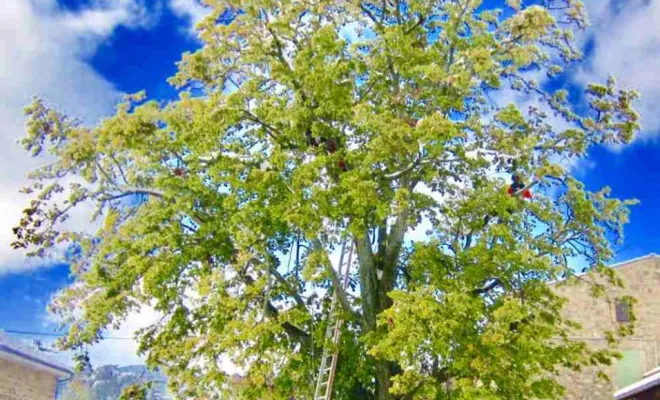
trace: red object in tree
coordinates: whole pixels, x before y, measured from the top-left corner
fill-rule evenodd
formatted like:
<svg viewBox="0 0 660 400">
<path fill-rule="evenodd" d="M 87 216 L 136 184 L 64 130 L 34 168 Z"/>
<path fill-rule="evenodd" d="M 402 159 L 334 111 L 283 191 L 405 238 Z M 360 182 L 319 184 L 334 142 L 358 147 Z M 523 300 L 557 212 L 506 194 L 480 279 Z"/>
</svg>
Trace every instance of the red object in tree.
<svg viewBox="0 0 660 400">
<path fill-rule="evenodd" d="M 346 172 L 347 169 L 346 164 L 344 160 L 340 160 L 338 164 L 340 169 L 345 172 Z"/>
<path fill-rule="evenodd" d="M 337 150 L 337 142 L 332 138 L 331 138 L 327 140 L 326 144 L 328 152 L 331 154 L 335 153 Z"/>
<path fill-rule="evenodd" d="M 174 172 L 175 175 L 180 177 L 185 175 L 185 173 L 184 169 L 180 168 L 176 168 L 175 167 Z"/>
<path fill-rule="evenodd" d="M 523 193 L 523 198 L 527 199 L 531 199 L 532 197 L 531 191 L 529 189 L 525 189 L 525 190 Z M 508 194 L 512 196 L 513 196 L 515 192 L 512 186 L 509 186 L 508 190 Z"/>
</svg>

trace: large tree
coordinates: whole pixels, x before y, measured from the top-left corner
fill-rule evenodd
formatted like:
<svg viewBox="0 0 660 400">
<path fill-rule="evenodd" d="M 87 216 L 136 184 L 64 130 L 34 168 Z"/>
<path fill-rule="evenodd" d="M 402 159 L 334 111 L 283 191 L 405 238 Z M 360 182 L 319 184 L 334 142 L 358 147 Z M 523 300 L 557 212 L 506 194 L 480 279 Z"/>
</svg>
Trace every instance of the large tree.
<svg viewBox="0 0 660 400">
<path fill-rule="evenodd" d="M 52 303 L 71 328 L 63 347 L 73 348 L 102 339 L 102 331 L 145 306 L 155 307 L 164 317 L 139 335 L 150 365 L 164 367 L 179 394 L 215 399 L 231 381 L 221 369 L 225 358 L 245 370 L 239 391 L 245 399 L 311 398 L 334 292 L 338 299 L 337 316 L 344 320 L 334 398 L 502 399 L 561 398 L 561 386 L 554 381 L 558 370 L 610 362 L 611 350 L 594 351 L 568 337 L 575 325 L 559 316 L 563 302 L 546 283 L 573 274 L 571 260 L 587 260 L 595 296 L 604 294 L 598 276 L 619 283 L 606 264 L 628 218 L 627 203 L 609 197 L 609 189 L 589 193 L 567 168 L 593 146 L 629 143 L 640 126 L 632 104 L 637 92 L 619 89 L 613 80 L 569 92 L 570 81 L 561 76 L 566 65 L 583 59 L 572 33 L 587 27 L 582 1 L 548 0 L 527 7 L 510 0 L 497 11 L 476 0 L 341 1 L 206 0 L 213 13 L 198 26 L 203 48 L 184 56 L 171 82 L 180 90 L 180 99 L 164 104 L 133 95 L 120 105 L 115 115 L 90 128 L 36 101 L 27 110 L 29 131 L 22 143 L 33 156 L 50 153 L 49 164 L 31 174 L 33 199 L 16 230 L 16 245 L 40 257 L 68 242 L 75 282 Z M 356 246 L 357 262 L 345 291 L 331 257 L 345 238 Z M 95 232 L 70 232 L 62 222 L 75 210 L 91 203 L 103 222 Z M 509 173 L 522 177 L 526 186 L 507 193 Z M 413 229 L 427 231 L 407 238 Z M 521 196 L 530 187 L 534 198 Z"/>
</svg>

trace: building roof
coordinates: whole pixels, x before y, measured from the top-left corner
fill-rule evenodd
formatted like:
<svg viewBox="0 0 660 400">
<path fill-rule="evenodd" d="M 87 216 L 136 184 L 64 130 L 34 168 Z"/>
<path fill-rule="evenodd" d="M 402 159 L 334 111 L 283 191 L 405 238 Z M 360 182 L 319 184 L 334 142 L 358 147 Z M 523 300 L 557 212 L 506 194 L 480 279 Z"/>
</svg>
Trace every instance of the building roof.
<svg viewBox="0 0 660 400">
<path fill-rule="evenodd" d="M 658 386 L 660 386 L 660 371 L 655 371 L 655 373 L 650 374 L 641 380 L 628 386 L 621 389 L 614 393 L 615 400 L 622 400 L 651 388 Z"/>
<path fill-rule="evenodd" d="M 635 258 L 619 262 L 614 264 L 608 265 L 609 268 L 618 268 L 630 264 L 647 259 L 660 258 L 660 255 L 653 253 L 649 253 L 649 254 Z M 557 280 L 548 282 L 549 285 L 552 285 L 564 282 L 567 280 L 565 279 L 561 279 Z M 578 273 L 572 276 L 582 276 L 588 274 L 585 272 L 583 273 Z"/>
<path fill-rule="evenodd" d="M 73 371 L 63 363 L 46 354 L 32 349 L 21 342 L 13 339 L 0 331 L 0 358 L 12 362 L 17 363 L 25 367 L 49 373 L 58 377 L 69 377 L 73 375 Z"/>
<path fill-rule="evenodd" d="M 608 267 L 615 268 L 629 264 L 646 259 L 651 258 L 656 258 L 660 257 L 660 256 L 655 253 L 649 253 L 649 254 L 635 258 L 616 263 Z"/>
</svg>

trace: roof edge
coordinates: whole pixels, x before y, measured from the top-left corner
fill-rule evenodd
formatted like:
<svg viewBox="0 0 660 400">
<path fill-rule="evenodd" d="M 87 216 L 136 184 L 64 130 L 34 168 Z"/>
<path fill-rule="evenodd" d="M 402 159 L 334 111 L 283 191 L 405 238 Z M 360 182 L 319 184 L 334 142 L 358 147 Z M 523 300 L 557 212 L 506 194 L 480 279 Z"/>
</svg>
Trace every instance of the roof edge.
<svg viewBox="0 0 660 400">
<path fill-rule="evenodd" d="M 651 258 L 660 258 L 660 255 L 653 252 L 642 256 L 612 264 L 606 266 L 609 268 L 618 268 L 625 265 L 639 261 Z M 553 281 L 546 282 L 548 285 L 552 285 L 566 281 L 565 277 L 564 279 L 560 279 Z M 571 276 L 579 277 L 588 274 L 583 272 L 583 273 L 575 274 Z"/>
<path fill-rule="evenodd" d="M 36 357 L 29 355 L 5 345 L 0 344 L 0 352 L 3 352 L 15 357 L 25 360 L 31 363 L 35 363 L 39 365 L 55 372 L 55 375 L 64 376 L 71 376 L 75 373 L 68 369 L 40 359 Z"/>
<path fill-rule="evenodd" d="M 641 392 L 647 389 L 660 385 L 660 372 L 656 372 L 656 373 L 645 378 L 621 389 L 614 393 L 614 398 L 617 400 L 622 400 L 627 397 L 632 396 Z"/>
<path fill-rule="evenodd" d="M 632 263 L 646 259 L 651 258 L 656 258 L 660 257 L 658 254 L 652 252 L 646 255 L 623 261 L 607 266 L 611 268 L 616 268 L 627 264 Z"/>
</svg>

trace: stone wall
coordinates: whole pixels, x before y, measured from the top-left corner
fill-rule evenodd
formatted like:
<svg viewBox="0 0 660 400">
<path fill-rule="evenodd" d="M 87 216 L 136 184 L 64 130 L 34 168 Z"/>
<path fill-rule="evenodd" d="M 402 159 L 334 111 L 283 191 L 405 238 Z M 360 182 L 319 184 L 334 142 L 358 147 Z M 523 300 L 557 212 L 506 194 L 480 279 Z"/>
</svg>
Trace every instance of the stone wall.
<svg viewBox="0 0 660 400">
<path fill-rule="evenodd" d="M 0 359 L 0 400 L 53 400 L 57 381 L 55 376 L 50 374 L 25 367 L 10 361 Z"/>
<path fill-rule="evenodd" d="M 613 365 L 603 370 L 610 378 L 610 383 L 598 378 L 594 369 L 587 369 L 579 373 L 571 372 L 565 374 L 559 379 L 567 389 L 566 400 L 612 400 L 615 391 L 642 378 L 642 374 L 658 366 L 658 340 L 660 336 L 660 257 L 653 255 L 621 264 L 615 267 L 619 276 L 625 284 L 625 288 L 621 289 L 608 288 L 608 293 L 612 298 L 624 295 L 630 295 L 636 298 L 638 302 L 634 309 L 637 319 L 635 334 L 622 341 L 619 350 L 625 357 L 621 360 L 614 360 Z M 588 285 L 579 283 L 575 285 L 556 284 L 557 291 L 569 300 L 563 311 L 564 316 L 581 324 L 583 329 L 575 334 L 574 339 L 584 341 L 594 348 L 599 348 L 606 345 L 603 331 L 616 329 L 617 325 L 626 322 L 617 322 L 615 305 L 603 299 L 595 299 L 591 297 Z"/>
</svg>

